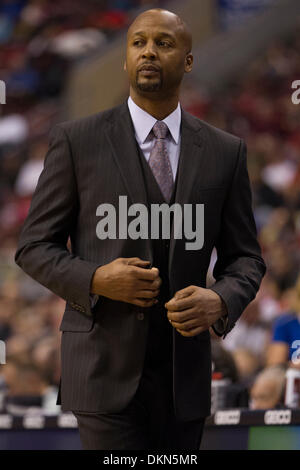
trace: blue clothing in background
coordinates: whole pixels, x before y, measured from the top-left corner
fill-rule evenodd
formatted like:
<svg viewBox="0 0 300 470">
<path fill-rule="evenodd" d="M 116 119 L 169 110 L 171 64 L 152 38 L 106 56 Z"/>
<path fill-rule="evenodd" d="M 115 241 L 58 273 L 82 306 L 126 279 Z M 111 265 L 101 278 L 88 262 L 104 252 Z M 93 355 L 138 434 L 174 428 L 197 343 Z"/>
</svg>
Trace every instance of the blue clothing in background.
<svg viewBox="0 0 300 470">
<path fill-rule="evenodd" d="M 300 341 L 300 320 L 298 316 L 294 313 L 291 312 L 280 316 L 275 322 L 273 328 L 273 333 L 272 342 L 280 341 L 289 344 L 289 359 L 290 360 L 293 353 L 298 348 L 294 342 L 295 341 Z"/>
</svg>

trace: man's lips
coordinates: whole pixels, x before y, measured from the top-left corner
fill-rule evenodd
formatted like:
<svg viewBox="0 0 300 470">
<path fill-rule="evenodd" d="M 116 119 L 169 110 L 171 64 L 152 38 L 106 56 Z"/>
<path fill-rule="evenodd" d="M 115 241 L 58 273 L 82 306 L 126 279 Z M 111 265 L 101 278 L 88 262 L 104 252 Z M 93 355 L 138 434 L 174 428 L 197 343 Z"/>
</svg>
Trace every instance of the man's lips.
<svg viewBox="0 0 300 470">
<path fill-rule="evenodd" d="M 139 72 L 152 73 L 157 73 L 161 70 L 157 67 L 152 65 L 145 65 L 141 66 L 138 70 Z"/>
</svg>

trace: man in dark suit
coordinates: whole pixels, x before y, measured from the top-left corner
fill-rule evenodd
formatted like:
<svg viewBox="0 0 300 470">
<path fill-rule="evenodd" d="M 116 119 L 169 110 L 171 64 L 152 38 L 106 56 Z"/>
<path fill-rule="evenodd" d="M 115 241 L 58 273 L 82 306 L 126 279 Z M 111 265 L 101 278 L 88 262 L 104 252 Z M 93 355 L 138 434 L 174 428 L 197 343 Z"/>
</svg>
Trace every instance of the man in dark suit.
<svg viewBox="0 0 300 470">
<path fill-rule="evenodd" d="M 77 418 L 84 449 L 198 449 L 205 419 L 210 413 L 211 359 L 209 326 L 223 338 L 231 330 L 247 305 L 255 296 L 266 269 L 256 237 L 256 229 L 251 207 L 251 194 L 247 169 L 245 143 L 240 139 L 210 126 L 182 110 L 179 104 L 179 90 L 183 76 L 192 70 L 191 37 L 182 20 L 170 11 L 155 9 L 139 15 L 128 30 L 126 65 L 130 83 L 130 99 L 122 105 L 86 118 L 57 125 L 53 132 L 45 162 L 20 239 L 15 259 L 24 271 L 67 301 L 62 323 L 62 370 L 59 402 L 64 410 L 72 410 Z M 155 224 L 150 216 L 151 208 L 164 204 L 195 208 L 204 205 L 203 245 L 187 249 L 189 234 L 185 229 L 181 238 L 174 235 L 175 213 L 170 237 L 145 235 L 143 223 Z M 210 289 L 206 289 L 206 275 L 214 246 L 218 256 L 214 271 L 215 283 Z M 149 208 L 149 219 L 136 220 L 137 209 Z M 135 223 L 135 233 L 140 229 L 140 236 L 132 235 L 128 223 Z M 130 211 L 120 204 L 120 196 L 130 204 Z M 102 221 L 109 212 L 107 234 Z M 114 219 L 112 208 L 117 208 L 119 216 Z M 71 253 L 66 247 L 70 235 Z"/>
</svg>

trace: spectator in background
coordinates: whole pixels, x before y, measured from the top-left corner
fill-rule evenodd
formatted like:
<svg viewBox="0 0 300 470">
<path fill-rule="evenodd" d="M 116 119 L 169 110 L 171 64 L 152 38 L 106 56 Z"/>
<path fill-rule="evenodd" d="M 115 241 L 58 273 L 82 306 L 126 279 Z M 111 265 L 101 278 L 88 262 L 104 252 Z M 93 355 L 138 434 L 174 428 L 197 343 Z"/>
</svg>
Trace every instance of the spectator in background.
<svg viewBox="0 0 300 470">
<path fill-rule="evenodd" d="M 236 348 L 232 353 L 233 358 L 237 369 L 239 378 L 239 382 L 247 387 L 249 387 L 253 382 L 255 376 L 261 367 L 262 361 L 258 355 L 248 349 L 244 348 Z"/>
<path fill-rule="evenodd" d="M 294 290 L 294 302 L 292 302 L 294 306 L 294 310 L 279 317 L 274 323 L 272 341 L 268 349 L 267 358 L 267 365 L 274 365 L 287 364 L 291 367 L 300 367 L 299 361 L 291 360 L 295 355 L 299 358 L 299 353 L 297 356 L 297 350 L 300 349 L 300 275 L 299 277 Z"/>
<path fill-rule="evenodd" d="M 285 369 L 281 367 L 271 367 L 265 369 L 259 373 L 250 391 L 250 408 L 254 410 L 265 409 L 270 409 L 280 407 L 281 409 L 284 405 L 285 376 Z"/>
<path fill-rule="evenodd" d="M 249 397 L 247 387 L 240 381 L 239 372 L 232 353 L 224 349 L 219 338 L 217 338 L 212 340 L 211 344 L 212 350 L 212 360 L 213 376 L 212 389 L 214 384 L 214 376 L 216 373 L 223 379 L 227 380 L 226 391 L 224 391 L 224 395 L 223 408 L 232 408 L 247 407 Z"/>
<path fill-rule="evenodd" d="M 29 153 L 29 158 L 22 166 L 18 174 L 15 185 L 15 192 L 20 196 L 32 196 L 36 186 L 38 179 L 43 168 L 44 160 L 45 153 L 48 146 L 47 140 L 40 139 L 35 142 L 30 146 Z"/>
<path fill-rule="evenodd" d="M 31 360 L 27 361 L 17 356 L 9 357 L 5 366 L 2 366 L 2 373 L 6 388 L 6 392 L 2 404 L 3 412 L 21 416 L 32 411 L 39 411 L 45 414 L 57 414 L 61 408 L 56 405 L 57 388 L 51 387 L 44 373 Z"/>
<path fill-rule="evenodd" d="M 223 345 L 227 350 L 232 351 L 238 348 L 245 348 L 257 355 L 264 356 L 266 348 L 268 343 L 269 335 L 268 323 L 261 318 L 259 302 L 257 298 L 248 305 L 243 314 L 243 315 L 233 331 L 224 339 Z"/>
<path fill-rule="evenodd" d="M 231 352 L 225 350 L 220 342 L 219 338 L 211 340 L 213 372 L 217 372 L 222 373 L 223 378 L 227 378 L 233 383 L 237 382 L 239 378 L 238 375 L 238 371 L 233 357 Z"/>
</svg>

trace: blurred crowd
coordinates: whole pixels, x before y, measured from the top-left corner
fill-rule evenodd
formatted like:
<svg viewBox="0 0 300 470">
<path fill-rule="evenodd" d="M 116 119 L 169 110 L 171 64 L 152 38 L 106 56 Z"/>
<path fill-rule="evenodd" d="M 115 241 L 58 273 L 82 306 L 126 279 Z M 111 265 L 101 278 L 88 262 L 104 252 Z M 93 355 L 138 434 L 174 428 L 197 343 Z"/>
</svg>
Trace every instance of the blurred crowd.
<svg viewBox="0 0 300 470">
<path fill-rule="evenodd" d="M 6 105 L 0 105 L 0 340 L 5 341 L 6 351 L 6 364 L 0 366 L 0 410 L 15 414 L 42 408 L 45 413 L 54 414 L 60 412 L 55 402 L 60 373 L 60 338 L 59 327 L 65 302 L 29 278 L 14 263 L 17 239 L 41 170 L 48 143 L 48 132 L 58 119 L 69 68 L 75 61 L 102 48 L 131 22 L 131 12 L 146 1 L 105 1 L 97 0 L 52 2 L 48 0 L 3 0 L 0 5 L 0 78 L 5 81 L 7 88 Z M 245 139 L 248 150 L 248 167 L 253 193 L 253 205 L 259 238 L 267 268 L 267 273 L 257 296 L 224 341 L 212 336 L 214 383 L 226 383 L 229 392 L 224 406 L 241 406 L 255 409 L 282 406 L 284 398 L 285 370 L 290 366 L 300 368 L 300 107 L 293 104 L 291 98 L 293 80 L 300 79 L 300 31 L 288 39 L 272 45 L 244 70 L 225 90 L 212 96 L 205 90 L 200 90 L 195 83 L 184 87 L 181 103 L 186 110 L 210 123 Z"/>
<path fill-rule="evenodd" d="M 161 6 L 165 1 L 149 0 L 62 0 L 55 2 L 48 0 L 0 0 L 0 79 L 6 83 L 6 104 L 0 105 L 0 340 L 5 342 L 7 364 L 0 366 L 0 410 L 22 415 L 25 411 L 42 408 L 45 413 L 56 413 L 60 410 L 56 405 L 56 395 L 60 374 L 60 362 L 59 353 L 60 339 L 59 326 L 64 308 L 65 302 L 29 278 L 13 262 L 19 232 L 29 208 L 31 198 L 41 171 L 48 144 L 48 134 L 53 125 L 59 121 L 63 95 L 71 66 L 78 61 L 95 53 L 99 54 L 103 48 L 128 27 L 138 8 L 148 4 Z M 0 364 L 3 363 L 3 348 L 0 347 Z"/>
<path fill-rule="evenodd" d="M 274 43 L 255 60 L 246 67 L 226 89 L 212 96 L 205 90 L 201 90 L 192 85 L 183 92 L 182 103 L 187 110 L 214 125 L 245 139 L 248 151 L 247 160 L 253 195 L 253 206 L 259 240 L 267 267 L 267 271 L 256 299 L 249 305 L 234 328 L 221 344 L 216 338 L 213 342 L 213 352 L 218 382 L 221 372 L 222 380 L 227 379 L 237 391 L 233 398 L 229 398 L 228 405 L 233 406 L 240 404 L 255 409 L 284 405 L 285 381 L 286 368 L 299 368 L 298 393 L 300 398 L 300 105 L 293 104 L 291 97 L 293 92 L 292 83 L 300 78 L 300 31 L 296 31 L 290 38 Z M 246 398 L 243 392 L 239 398 L 239 391 L 246 391 Z"/>
</svg>

